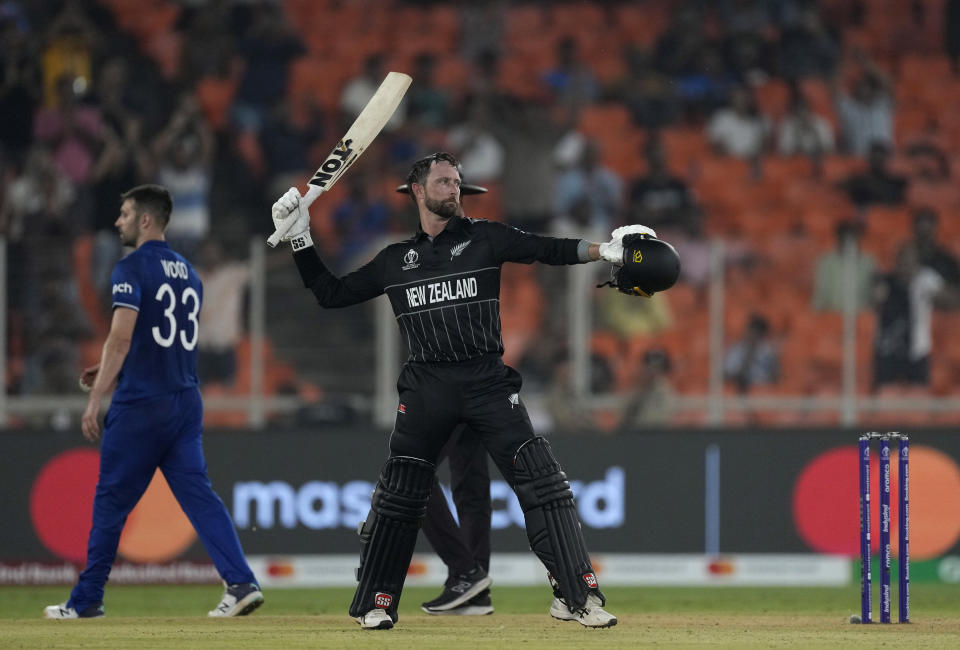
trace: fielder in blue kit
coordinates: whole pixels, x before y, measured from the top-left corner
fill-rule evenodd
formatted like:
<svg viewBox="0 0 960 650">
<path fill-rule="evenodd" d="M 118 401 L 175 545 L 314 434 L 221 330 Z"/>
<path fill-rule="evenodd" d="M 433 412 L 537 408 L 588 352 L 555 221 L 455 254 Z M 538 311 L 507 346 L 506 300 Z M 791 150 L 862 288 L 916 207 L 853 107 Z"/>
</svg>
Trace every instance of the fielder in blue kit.
<svg viewBox="0 0 960 650">
<path fill-rule="evenodd" d="M 196 370 L 202 284 L 190 264 L 163 240 L 173 204 L 169 192 L 160 185 L 140 185 L 123 194 L 120 215 L 115 223 L 123 245 L 137 248 L 117 264 L 112 274 L 113 318 L 99 364 L 84 370 L 79 382 L 91 391 L 81 424 L 83 435 L 89 442 L 100 439 L 99 413 L 101 401 L 116 386 L 105 420 L 86 566 L 66 603 L 46 607 L 44 617 L 58 619 L 103 617 L 103 595 L 126 518 L 143 495 L 158 467 L 211 557 L 227 588 L 221 601 L 208 615 L 217 617 L 246 615 L 263 603 L 263 595 L 244 556 L 233 522 L 209 480 L 201 442 L 203 409 Z"/>
</svg>

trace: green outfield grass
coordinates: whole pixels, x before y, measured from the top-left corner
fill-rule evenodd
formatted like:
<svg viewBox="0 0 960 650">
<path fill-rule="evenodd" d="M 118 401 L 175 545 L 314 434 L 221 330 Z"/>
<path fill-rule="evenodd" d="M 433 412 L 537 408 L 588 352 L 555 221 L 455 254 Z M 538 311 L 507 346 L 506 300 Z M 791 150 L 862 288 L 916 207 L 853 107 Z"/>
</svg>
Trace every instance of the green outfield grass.
<svg viewBox="0 0 960 650">
<path fill-rule="evenodd" d="M 105 619 L 74 621 L 45 621 L 40 617 L 43 606 L 64 601 L 67 587 L 0 587 L 0 647 L 5 648 L 308 648 L 387 648 L 401 650 L 495 648 L 499 650 L 551 650 L 594 647 L 608 649 L 647 647 L 806 648 L 954 648 L 960 638 L 960 585 L 916 584 L 911 591 L 911 625 L 851 625 L 847 618 L 860 609 L 858 588 L 606 588 L 609 610 L 619 616 L 620 624 L 610 630 L 587 630 L 572 622 L 554 621 L 547 613 L 551 596 L 547 589 L 494 587 L 494 615 L 482 617 L 433 617 L 420 612 L 419 603 L 435 596 L 437 589 L 411 588 L 405 591 L 398 626 L 391 631 L 362 631 L 346 614 L 352 589 L 267 589 L 265 605 L 249 617 L 225 620 L 206 619 L 206 612 L 216 604 L 222 592 L 215 586 L 115 586 L 108 588 Z"/>
</svg>

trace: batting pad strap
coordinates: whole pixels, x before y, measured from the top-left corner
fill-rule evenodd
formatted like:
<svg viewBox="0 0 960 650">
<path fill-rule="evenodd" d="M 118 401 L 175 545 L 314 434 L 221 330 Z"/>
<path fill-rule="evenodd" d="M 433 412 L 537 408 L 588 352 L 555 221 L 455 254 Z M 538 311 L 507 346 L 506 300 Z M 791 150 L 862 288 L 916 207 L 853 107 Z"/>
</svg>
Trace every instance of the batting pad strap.
<svg viewBox="0 0 960 650">
<path fill-rule="evenodd" d="M 375 608 L 384 609 L 395 622 L 400 595 L 413 553 L 420 525 L 425 515 L 436 469 L 432 463 L 411 457 L 392 457 L 385 463 L 371 501 L 371 509 L 360 529 L 361 545 L 360 565 L 357 571 L 358 586 L 349 611 L 351 616 L 358 617 Z"/>
</svg>

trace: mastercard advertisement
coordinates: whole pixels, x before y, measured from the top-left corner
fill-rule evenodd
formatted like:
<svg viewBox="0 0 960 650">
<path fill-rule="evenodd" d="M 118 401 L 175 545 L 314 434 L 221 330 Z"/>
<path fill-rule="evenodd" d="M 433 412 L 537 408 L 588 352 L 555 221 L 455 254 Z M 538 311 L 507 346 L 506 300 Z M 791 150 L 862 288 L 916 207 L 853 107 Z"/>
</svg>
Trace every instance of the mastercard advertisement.
<svg viewBox="0 0 960 650">
<path fill-rule="evenodd" d="M 593 553 L 652 554 L 812 553 L 856 557 L 859 551 L 858 451 L 856 431 L 670 431 L 618 436 L 551 436 L 551 444 L 571 483 L 588 545 Z M 204 448 L 213 486 L 232 516 L 245 551 L 252 555 L 352 554 L 358 551 L 356 527 L 366 516 L 375 479 L 387 453 L 386 436 L 351 430 L 318 432 L 290 430 L 265 433 L 218 431 L 205 433 Z M 0 538 L 0 564 L 7 566 L 27 562 L 83 566 L 99 466 L 98 447 L 84 443 L 80 435 L 36 431 L 0 436 L 0 467 L 3 473 L 4 499 L 0 503 L 5 532 Z M 914 562 L 960 555 L 960 435 L 943 429 L 910 432 L 910 555 Z M 124 526 L 117 559 L 126 565 L 200 567 L 209 559 L 159 470 Z M 508 483 L 491 467 L 492 547 L 496 552 L 527 552 L 521 508 Z M 899 480 L 896 462 L 892 468 L 892 522 L 898 519 L 897 487 Z M 871 465 L 872 502 L 879 503 L 876 456 Z M 872 515 L 874 552 L 879 538 L 879 515 Z M 439 473 L 449 501 L 449 477 L 445 463 Z M 729 567 L 718 561 L 710 570 L 722 575 Z M 417 550 L 428 554 L 431 548 L 421 539 Z"/>
</svg>

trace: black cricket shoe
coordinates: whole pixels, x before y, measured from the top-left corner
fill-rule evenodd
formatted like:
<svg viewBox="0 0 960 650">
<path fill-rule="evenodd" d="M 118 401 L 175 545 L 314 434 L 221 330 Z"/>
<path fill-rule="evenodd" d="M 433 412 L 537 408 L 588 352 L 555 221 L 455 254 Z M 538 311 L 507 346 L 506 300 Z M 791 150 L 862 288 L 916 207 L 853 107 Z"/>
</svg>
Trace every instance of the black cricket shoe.
<svg viewBox="0 0 960 650">
<path fill-rule="evenodd" d="M 264 597 L 257 583 L 238 583 L 227 586 L 222 599 L 215 609 L 208 612 L 208 617 L 230 617 L 247 615 L 264 603 Z"/>
<path fill-rule="evenodd" d="M 430 614 L 444 613 L 463 605 L 490 587 L 492 580 L 482 568 L 478 567 L 468 573 L 457 575 L 447 581 L 444 590 L 440 596 L 434 600 L 422 603 L 422 610 Z M 492 612 L 492 605 L 489 610 Z"/>
<path fill-rule="evenodd" d="M 492 614 L 494 610 L 489 589 L 486 589 L 462 605 L 448 610 L 434 610 L 423 607 L 424 612 L 434 615 L 480 616 Z"/>
</svg>

